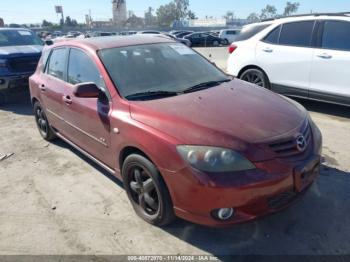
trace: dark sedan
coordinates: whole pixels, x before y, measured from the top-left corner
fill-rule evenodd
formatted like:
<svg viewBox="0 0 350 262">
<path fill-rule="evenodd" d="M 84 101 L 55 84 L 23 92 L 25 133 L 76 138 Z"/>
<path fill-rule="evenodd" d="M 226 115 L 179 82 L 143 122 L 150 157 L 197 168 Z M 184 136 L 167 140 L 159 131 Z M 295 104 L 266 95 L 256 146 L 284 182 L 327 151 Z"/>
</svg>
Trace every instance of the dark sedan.
<svg viewBox="0 0 350 262">
<path fill-rule="evenodd" d="M 226 43 L 226 41 L 225 40 L 207 33 L 203 33 L 199 32 L 197 33 L 193 33 L 184 37 L 184 39 L 190 40 L 192 48 L 193 47 L 199 47 L 216 46 L 225 45 Z"/>
</svg>

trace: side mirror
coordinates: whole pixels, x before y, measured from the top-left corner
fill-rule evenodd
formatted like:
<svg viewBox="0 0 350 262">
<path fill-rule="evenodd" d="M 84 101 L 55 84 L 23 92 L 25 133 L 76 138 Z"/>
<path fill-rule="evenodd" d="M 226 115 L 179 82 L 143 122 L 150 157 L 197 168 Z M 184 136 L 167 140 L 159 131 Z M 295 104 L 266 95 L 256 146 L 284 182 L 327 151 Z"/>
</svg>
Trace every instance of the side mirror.
<svg viewBox="0 0 350 262">
<path fill-rule="evenodd" d="M 55 43 L 51 40 L 47 40 L 44 42 L 46 43 L 44 44 L 49 46 L 54 44 Z"/>
<path fill-rule="evenodd" d="M 96 85 L 95 83 L 89 82 L 90 83 L 85 83 L 77 84 L 74 89 L 74 95 L 79 98 L 98 98 L 100 94 L 101 91 L 100 90 Z"/>
</svg>

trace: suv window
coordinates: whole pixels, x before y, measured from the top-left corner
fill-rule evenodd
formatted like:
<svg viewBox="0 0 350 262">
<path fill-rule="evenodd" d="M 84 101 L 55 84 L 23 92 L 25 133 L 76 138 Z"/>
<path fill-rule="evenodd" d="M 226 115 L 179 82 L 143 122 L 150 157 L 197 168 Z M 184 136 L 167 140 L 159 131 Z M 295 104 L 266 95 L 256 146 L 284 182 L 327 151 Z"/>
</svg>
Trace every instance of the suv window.
<svg viewBox="0 0 350 262">
<path fill-rule="evenodd" d="M 65 73 L 64 75 L 66 64 L 66 49 L 64 48 L 60 48 L 58 49 L 54 49 L 51 54 L 47 72 L 48 74 L 53 76 L 62 80 L 66 80 L 64 78 Z"/>
<path fill-rule="evenodd" d="M 268 43 L 274 44 L 278 44 L 279 40 L 280 33 L 281 27 L 282 26 L 278 26 L 278 27 L 271 31 L 263 40 Z"/>
<path fill-rule="evenodd" d="M 226 31 L 226 34 L 229 35 L 236 35 L 237 33 L 237 31 Z"/>
<path fill-rule="evenodd" d="M 305 47 L 310 47 L 311 43 L 312 35 L 315 21 L 303 21 L 299 22 L 295 22 L 289 23 L 283 25 L 282 28 L 280 35 L 279 44 L 284 45 L 292 46 Z"/>
<path fill-rule="evenodd" d="M 235 41 L 244 41 L 249 39 L 257 34 L 272 24 L 268 24 L 258 25 L 260 24 L 252 26 L 251 25 L 245 26 L 237 37 Z"/>
<path fill-rule="evenodd" d="M 68 74 L 68 82 L 74 85 L 81 83 L 92 82 L 96 84 L 97 86 L 101 86 L 101 82 L 102 80 L 99 72 L 97 67 L 87 54 L 80 50 L 76 49 L 71 49 L 69 57 Z"/>
<path fill-rule="evenodd" d="M 350 51 L 350 24 L 349 22 L 337 21 L 326 21 L 324 25 L 324 28 L 322 40 L 322 48 L 330 49 L 345 50 Z"/>
</svg>

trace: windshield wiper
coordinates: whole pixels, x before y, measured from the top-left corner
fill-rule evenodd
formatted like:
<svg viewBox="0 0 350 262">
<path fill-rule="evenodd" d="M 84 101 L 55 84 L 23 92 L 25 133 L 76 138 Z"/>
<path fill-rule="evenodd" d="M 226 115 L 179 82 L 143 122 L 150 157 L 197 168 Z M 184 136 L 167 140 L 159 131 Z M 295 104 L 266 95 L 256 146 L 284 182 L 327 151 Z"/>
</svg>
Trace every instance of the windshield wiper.
<svg viewBox="0 0 350 262">
<path fill-rule="evenodd" d="M 149 91 L 141 92 L 129 95 L 124 98 L 131 100 L 135 100 L 147 98 L 152 97 L 167 97 L 176 96 L 180 94 L 181 93 L 170 91 L 156 90 L 158 91 Z"/>
<path fill-rule="evenodd" d="M 183 93 L 188 93 L 197 91 L 202 90 L 219 85 L 222 83 L 226 82 L 230 82 L 232 80 L 230 79 L 223 79 L 225 80 L 214 81 L 210 81 L 201 83 L 193 86 L 189 88 L 184 90 Z"/>
</svg>

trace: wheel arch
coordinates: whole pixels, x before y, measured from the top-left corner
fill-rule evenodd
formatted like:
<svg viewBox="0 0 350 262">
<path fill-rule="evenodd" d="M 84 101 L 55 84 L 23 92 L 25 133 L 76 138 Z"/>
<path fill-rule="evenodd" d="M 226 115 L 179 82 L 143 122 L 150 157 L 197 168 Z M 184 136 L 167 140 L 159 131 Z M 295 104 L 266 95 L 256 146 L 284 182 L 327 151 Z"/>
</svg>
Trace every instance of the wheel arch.
<svg viewBox="0 0 350 262">
<path fill-rule="evenodd" d="M 269 78 L 265 70 L 260 67 L 256 65 L 248 65 L 244 67 L 239 71 L 238 76 L 238 78 L 240 78 L 244 72 L 250 69 L 257 69 L 263 72 L 268 79 L 269 81 Z"/>
<path fill-rule="evenodd" d="M 146 158 L 154 164 L 154 162 L 145 152 L 138 148 L 134 146 L 126 146 L 120 151 L 119 156 L 118 162 L 119 166 L 119 170 L 121 171 L 123 166 L 123 164 L 126 158 L 130 155 L 134 154 L 138 154 Z"/>
</svg>

